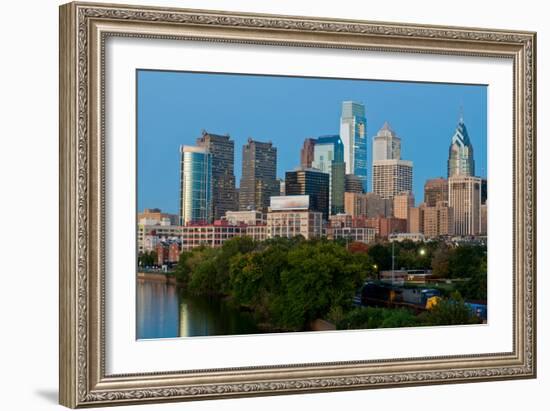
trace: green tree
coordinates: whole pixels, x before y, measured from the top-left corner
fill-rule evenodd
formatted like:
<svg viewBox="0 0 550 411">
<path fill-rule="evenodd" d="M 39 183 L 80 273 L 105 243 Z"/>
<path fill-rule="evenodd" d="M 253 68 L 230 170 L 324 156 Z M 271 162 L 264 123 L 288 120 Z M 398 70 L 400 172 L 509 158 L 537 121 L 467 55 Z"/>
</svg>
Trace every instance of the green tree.
<svg viewBox="0 0 550 411">
<path fill-rule="evenodd" d="M 235 237 L 225 242 L 220 249 L 219 249 L 215 258 L 216 266 L 216 276 L 218 284 L 220 288 L 219 290 L 220 294 L 226 294 L 230 292 L 230 269 L 231 261 L 236 255 L 250 253 L 256 248 L 257 244 L 251 237 Z"/>
<path fill-rule="evenodd" d="M 326 318 L 330 310 L 335 311 L 339 307 L 347 310 L 350 306 L 352 297 L 364 278 L 366 270 L 371 264 L 371 260 L 365 256 L 351 254 L 343 247 L 333 242 L 322 241 L 315 243 L 304 243 L 292 249 L 288 254 L 288 260 L 289 268 L 281 272 L 281 286 L 282 292 L 279 297 L 274 300 L 273 313 L 275 320 L 283 326 L 293 329 L 302 329 L 308 322 L 318 318 Z"/>
<path fill-rule="evenodd" d="M 337 324 L 337 329 L 363 329 L 368 328 L 372 329 L 379 328 L 393 328 L 417 326 L 419 322 L 418 318 L 410 311 L 404 308 L 393 309 L 376 307 L 361 307 L 349 311 Z"/>
<path fill-rule="evenodd" d="M 387 270 L 391 269 L 392 261 L 391 245 L 378 243 L 373 245 L 369 248 L 368 253 L 374 264 L 376 264 L 379 270 Z"/>
<path fill-rule="evenodd" d="M 185 251 L 179 255 L 179 260 L 174 269 L 175 276 L 178 281 L 183 287 L 187 287 L 190 278 L 192 266 L 191 268 L 189 261 L 193 254 L 194 253 Z"/>
<path fill-rule="evenodd" d="M 470 300 L 476 300 L 487 301 L 487 262 L 486 257 L 481 261 L 478 270 L 465 282 L 457 284 L 457 289 L 465 299 Z"/>
<path fill-rule="evenodd" d="M 477 273 L 485 255 L 485 247 L 469 245 L 459 245 L 452 252 L 449 259 L 449 273 L 452 278 L 469 278 Z"/>
<path fill-rule="evenodd" d="M 190 270 L 190 274 L 187 289 L 186 291 L 198 295 L 220 295 L 223 287 L 222 280 L 218 277 L 217 262 L 217 257 L 220 250 L 208 247 L 200 247 L 202 248 L 195 249 L 188 260 L 188 265 Z"/>
<path fill-rule="evenodd" d="M 448 247 L 442 243 L 434 252 L 433 257 L 431 263 L 432 273 L 434 277 L 439 278 L 444 278 L 448 277 L 449 273 L 449 261 L 451 254 Z"/>
<path fill-rule="evenodd" d="M 474 324 L 479 322 L 478 318 L 473 314 L 469 307 L 465 305 L 464 301 L 459 293 L 456 291 L 452 293 L 450 298 L 440 300 L 437 305 L 430 310 L 420 315 L 420 318 L 423 324 L 432 326 L 437 325 L 451 325 Z"/>
<path fill-rule="evenodd" d="M 149 251 L 151 252 L 146 252 L 138 254 L 138 265 L 141 267 L 146 267 L 155 266 L 157 263 L 157 255 L 156 251 Z"/>
</svg>

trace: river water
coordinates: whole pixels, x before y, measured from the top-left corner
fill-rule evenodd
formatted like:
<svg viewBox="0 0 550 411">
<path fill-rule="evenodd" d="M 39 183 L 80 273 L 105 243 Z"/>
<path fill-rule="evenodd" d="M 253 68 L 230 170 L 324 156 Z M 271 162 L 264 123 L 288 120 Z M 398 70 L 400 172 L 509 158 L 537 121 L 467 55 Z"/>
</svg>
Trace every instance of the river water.
<svg viewBox="0 0 550 411">
<path fill-rule="evenodd" d="M 137 281 L 137 339 L 146 339 L 222 335 L 251 334 L 260 332 L 251 313 L 241 311 L 219 298 L 188 296 L 175 286 L 156 281 Z"/>
</svg>

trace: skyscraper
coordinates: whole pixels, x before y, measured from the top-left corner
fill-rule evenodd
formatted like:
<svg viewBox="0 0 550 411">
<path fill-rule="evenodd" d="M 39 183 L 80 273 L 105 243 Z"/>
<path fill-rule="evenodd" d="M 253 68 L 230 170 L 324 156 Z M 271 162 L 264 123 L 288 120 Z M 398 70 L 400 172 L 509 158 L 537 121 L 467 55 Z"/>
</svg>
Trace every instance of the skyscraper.
<svg viewBox="0 0 550 411">
<path fill-rule="evenodd" d="M 343 160 L 346 164 L 345 174 L 354 174 L 362 180 L 363 186 L 363 190 L 367 193 L 367 138 L 365 108 L 363 104 L 351 101 L 344 101 L 342 104 L 342 109 L 340 125 L 340 136 L 342 140 L 344 148 L 344 158 Z"/>
<path fill-rule="evenodd" d="M 424 203 L 429 207 L 435 207 L 438 201 L 448 201 L 448 182 L 446 178 L 439 177 L 441 178 L 436 178 L 427 180 L 424 186 Z"/>
<path fill-rule="evenodd" d="M 465 124 L 461 115 L 459 122 L 451 139 L 451 143 L 449 148 L 448 169 L 448 177 L 459 176 L 475 176 L 474 151 Z"/>
<path fill-rule="evenodd" d="M 414 207 L 414 196 L 411 191 L 407 191 L 398 194 L 393 197 L 393 213 L 394 217 L 402 219 L 409 219 L 409 209 Z"/>
<path fill-rule="evenodd" d="M 452 210 L 454 227 L 454 234 L 464 236 L 470 236 L 479 235 L 481 228 L 481 216 L 480 212 L 481 200 L 481 179 L 477 177 L 467 176 L 455 176 L 449 178 L 449 206 Z"/>
<path fill-rule="evenodd" d="M 306 169 L 302 168 L 294 171 L 290 171 L 286 172 L 285 180 L 286 184 L 286 196 L 301 195 L 309 195 L 310 207 L 311 210 L 321 212 L 325 221 L 328 221 L 329 211 L 329 190 L 330 174 L 314 169 Z"/>
<path fill-rule="evenodd" d="M 348 193 L 363 193 L 363 187 L 362 180 L 358 177 L 352 174 L 346 174 L 345 177 L 345 192 Z"/>
<path fill-rule="evenodd" d="M 344 205 L 345 183 L 345 162 L 333 162 L 332 166 L 331 175 L 331 180 L 332 184 L 331 191 L 331 214 L 335 215 L 344 212 Z"/>
<path fill-rule="evenodd" d="M 234 143 L 228 135 L 219 135 L 208 133 L 203 130 L 202 136 L 197 139 L 197 146 L 206 148 L 212 157 L 212 196 L 213 218 L 218 219 L 225 215 L 226 211 L 237 210 L 235 187 L 234 164 Z"/>
<path fill-rule="evenodd" d="M 389 199 L 393 198 L 396 194 L 406 191 L 412 192 L 412 185 L 413 165 L 412 161 L 392 159 L 390 160 L 379 160 L 373 163 L 373 192 L 379 195 L 383 198 Z"/>
<path fill-rule="evenodd" d="M 426 238 L 430 238 L 442 236 L 454 235 L 454 218 L 453 211 L 449 206 L 447 201 L 439 201 L 433 206 L 425 207 L 423 208 L 424 214 L 423 231 Z"/>
<path fill-rule="evenodd" d="M 413 207 L 409 208 L 409 213 L 407 223 L 407 231 L 410 233 L 423 233 L 424 229 L 424 212 L 425 208 L 423 205 L 419 207 Z"/>
<path fill-rule="evenodd" d="M 243 145 L 242 158 L 242 176 L 240 181 L 239 194 L 239 208 L 241 211 L 252 210 L 267 210 L 270 203 L 270 197 L 279 195 L 280 191 L 280 183 L 276 180 L 277 150 L 270 142 L 263 142 L 255 141 L 249 138 L 247 144 Z"/>
<path fill-rule="evenodd" d="M 378 131 L 377 135 L 373 139 L 373 161 L 396 159 L 401 159 L 401 140 L 391 128 L 387 121 L 385 122 L 382 128 Z"/>
<path fill-rule="evenodd" d="M 305 138 L 300 154 L 300 163 L 302 168 L 312 168 L 312 163 L 314 159 L 314 147 L 317 139 L 311 138 Z"/>
<path fill-rule="evenodd" d="M 367 217 L 367 194 L 362 193 L 350 192 L 345 192 L 344 202 L 345 206 L 345 214 L 354 217 Z"/>
<path fill-rule="evenodd" d="M 209 223 L 212 218 L 212 156 L 205 147 L 184 146 L 180 146 L 180 152 L 181 156 L 180 165 L 180 224 L 183 225 L 194 222 L 202 222 Z"/>
<path fill-rule="evenodd" d="M 322 136 L 318 138 L 314 148 L 314 159 L 312 167 L 329 174 L 330 178 L 329 183 L 329 204 L 330 214 L 335 214 L 343 212 L 344 208 L 345 169 L 344 156 L 344 147 L 342 141 L 338 135 L 330 135 L 328 136 Z"/>
<path fill-rule="evenodd" d="M 487 178 L 482 178 L 481 181 L 481 204 L 486 204 L 487 200 Z"/>
<path fill-rule="evenodd" d="M 403 192 L 412 192 L 412 171 L 413 163 L 410 161 L 401 160 L 401 140 L 390 127 L 386 121 L 373 140 L 373 192 L 385 199 L 392 199 L 396 195 Z"/>
</svg>

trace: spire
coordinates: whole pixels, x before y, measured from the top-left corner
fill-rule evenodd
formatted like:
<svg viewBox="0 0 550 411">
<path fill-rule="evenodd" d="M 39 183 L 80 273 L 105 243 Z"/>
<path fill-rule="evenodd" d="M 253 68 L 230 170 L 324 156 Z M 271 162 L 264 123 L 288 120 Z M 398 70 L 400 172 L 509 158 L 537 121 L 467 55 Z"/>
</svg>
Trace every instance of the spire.
<svg viewBox="0 0 550 411">
<path fill-rule="evenodd" d="M 464 105 L 460 104 L 459 113 L 459 124 L 463 124 L 464 122 L 464 113 L 463 106 Z"/>
</svg>

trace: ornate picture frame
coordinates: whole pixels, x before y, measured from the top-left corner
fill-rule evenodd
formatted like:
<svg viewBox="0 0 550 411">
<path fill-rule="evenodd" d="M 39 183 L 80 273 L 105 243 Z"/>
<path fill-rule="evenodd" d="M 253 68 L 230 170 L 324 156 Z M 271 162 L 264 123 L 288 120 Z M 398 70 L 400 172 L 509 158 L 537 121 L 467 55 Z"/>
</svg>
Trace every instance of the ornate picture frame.
<svg viewBox="0 0 550 411">
<path fill-rule="evenodd" d="M 301 17 L 84 3 L 70 3 L 60 7 L 60 314 L 60 403 L 70 408 L 136 403 L 284 394 L 527 378 L 536 378 L 536 37 L 536 33 L 500 30 L 324 19 Z M 513 180 L 509 183 L 513 190 L 513 351 L 482 354 L 318 363 L 162 372 L 108 375 L 105 368 L 105 295 L 106 291 L 105 274 L 105 207 L 105 175 L 105 41 L 111 37 L 186 40 L 257 45 L 367 50 L 436 55 L 495 57 L 513 61 Z"/>
</svg>

